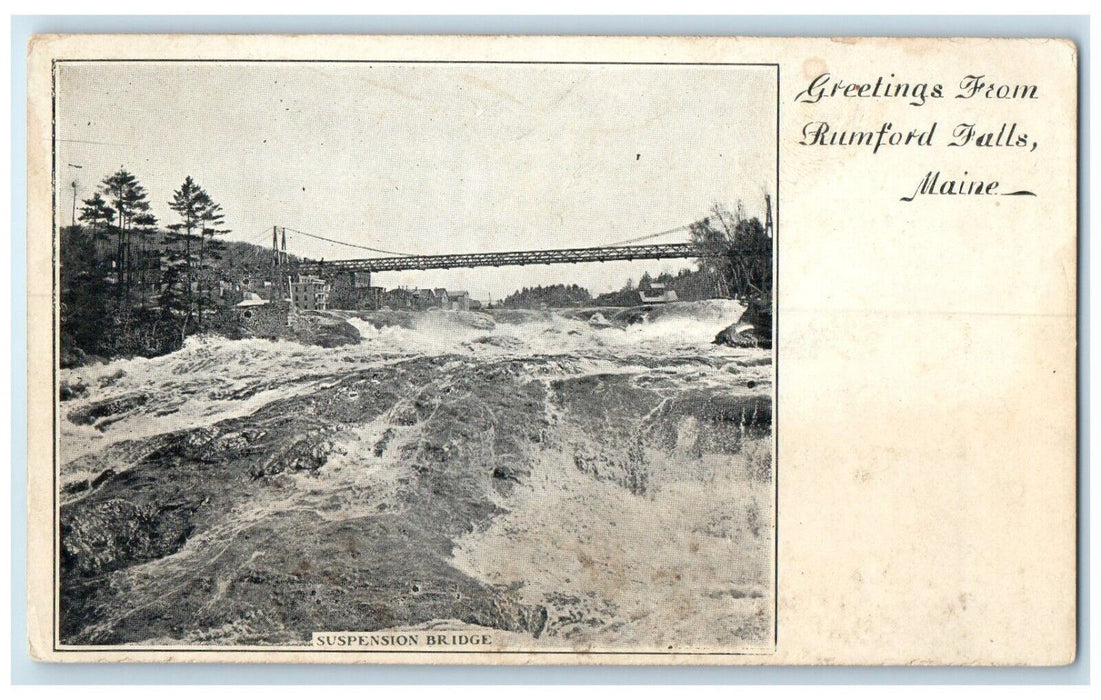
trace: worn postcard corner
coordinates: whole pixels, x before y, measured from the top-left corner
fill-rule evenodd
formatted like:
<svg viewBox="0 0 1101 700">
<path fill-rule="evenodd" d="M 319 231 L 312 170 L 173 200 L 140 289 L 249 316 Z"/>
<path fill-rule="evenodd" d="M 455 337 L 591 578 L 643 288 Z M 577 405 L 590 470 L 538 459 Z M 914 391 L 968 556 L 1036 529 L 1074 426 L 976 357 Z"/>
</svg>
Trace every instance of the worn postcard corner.
<svg viewBox="0 0 1101 700">
<path fill-rule="evenodd" d="M 1076 47 L 1052 40 L 150 36 L 36 36 L 28 46 L 29 606 L 31 656 L 48 661 L 570 664 L 882 664 L 1055 665 L 1075 659 Z"/>
</svg>

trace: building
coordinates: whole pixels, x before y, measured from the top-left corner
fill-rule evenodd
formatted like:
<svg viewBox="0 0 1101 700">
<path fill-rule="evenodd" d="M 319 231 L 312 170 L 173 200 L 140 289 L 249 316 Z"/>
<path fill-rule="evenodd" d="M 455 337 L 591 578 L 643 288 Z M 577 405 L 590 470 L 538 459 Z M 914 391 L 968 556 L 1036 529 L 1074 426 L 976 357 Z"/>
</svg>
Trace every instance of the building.
<svg viewBox="0 0 1101 700">
<path fill-rule="evenodd" d="M 443 288 L 427 289 L 418 289 L 398 288 L 386 290 L 372 287 L 371 290 L 377 290 L 377 308 L 388 308 L 394 310 L 406 310 L 425 311 L 433 309 L 446 310 L 472 310 L 481 308 L 480 302 L 471 298 L 469 292 L 447 290 Z"/>
<path fill-rule="evenodd" d="M 674 302 L 678 300 L 677 291 L 667 289 L 664 283 L 651 282 L 648 289 L 639 289 L 639 295 L 640 299 L 643 304 L 656 304 Z"/>
<path fill-rule="evenodd" d="M 328 281 L 331 286 L 328 301 L 328 308 L 352 310 L 359 309 L 378 309 L 382 304 L 382 289 L 371 285 L 371 272 L 344 272 L 330 275 Z"/>
<path fill-rule="evenodd" d="M 262 298 L 254 292 L 246 292 L 243 300 L 235 305 L 235 316 L 237 327 L 243 337 L 259 337 L 272 339 L 283 337 L 289 322 L 288 309 L 286 303 L 274 303 Z"/>
<path fill-rule="evenodd" d="M 380 308 L 386 308 L 394 310 L 405 310 L 414 308 L 414 297 L 412 291 L 404 288 L 396 288 L 381 292 L 380 297 Z"/>
<path fill-rule="evenodd" d="M 269 303 L 269 301 L 261 298 L 258 294 L 251 292 L 245 292 L 243 300 L 236 304 L 236 308 L 246 308 L 265 305 Z"/>
<path fill-rule="evenodd" d="M 323 278 L 302 275 L 298 281 L 290 281 L 290 299 L 292 307 L 303 310 L 326 310 L 328 306 L 331 287 Z"/>
<path fill-rule="evenodd" d="M 445 293 L 447 301 L 440 307 L 453 310 L 470 310 L 472 301 L 467 291 L 456 291 L 446 290 Z"/>
</svg>

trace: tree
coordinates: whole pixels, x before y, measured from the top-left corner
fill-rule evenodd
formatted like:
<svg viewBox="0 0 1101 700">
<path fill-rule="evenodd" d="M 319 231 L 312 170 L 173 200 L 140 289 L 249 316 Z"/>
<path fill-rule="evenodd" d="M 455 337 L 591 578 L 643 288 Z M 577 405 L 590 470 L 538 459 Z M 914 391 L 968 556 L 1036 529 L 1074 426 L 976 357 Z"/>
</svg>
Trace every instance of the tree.
<svg viewBox="0 0 1101 700">
<path fill-rule="evenodd" d="M 125 255 L 126 287 L 128 295 L 131 288 L 133 271 L 131 241 L 132 232 L 139 219 L 144 218 L 149 210 L 150 205 L 146 198 L 146 190 L 136 181 L 124 194 L 126 216 L 125 227 Z"/>
<path fill-rule="evenodd" d="M 690 234 L 693 242 L 702 253 L 698 261 L 701 270 L 706 272 L 715 282 L 723 296 L 745 299 L 771 297 L 772 289 L 772 239 L 758 218 L 748 218 L 740 202 L 734 213 L 719 205 L 714 206 L 710 216 L 690 226 Z"/>
<path fill-rule="evenodd" d="M 198 316 L 200 331 L 202 327 L 203 319 L 204 295 L 203 282 L 207 276 L 205 268 L 205 254 L 207 237 L 213 243 L 215 236 L 225 235 L 230 230 L 221 228 L 224 224 L 224 216 L 221 206 L 213 201 L 205 191 L 200 189 L 203 196 L 202 207 L 200 211 L 200 219 L 201 223 L 199 260 L 200 280 L 198 299 Z M 209 293 L 209 284 L 205 290 Z"/>
<path fill-rule="evenodd" d="M 186 338 L 187 328 L 191 314 L 189 292 L 182 290 L 181 286 L 185 281 L 181 276 L 180 271 L 181 265 L 178 264 L 178 252 L 168 254 L 167 266 L 161 281 L 162 285 L 159 296 L 160 320 L 166 327 L 177 328 L 176 333 L 181 347 Z"/>
<path fill-rule="evenodd" d="M 116 282 L 118 286 L 118 292 L 121 298 L 125 290 L 129 291 L 130 271 L 128 231 L 134 214 L 148 211 L 149 207 L 144 189 L 133 175 L 121 167 L 117 172 L 104 179 L 101 184 L 102 193 L 110 199 L 118 218 L 117 231 L 116 272 Z"/>
<path fill-rule="evenodd" d="M 185 244 L 186 296 L 189 315 L 195 299 L 193 292 L 196 286 L 191 263 L 191 239 L 193 231 L 199 231 L 199 262 L 198 266 L 200 273 L 198 283 L 198 323 L 201 330 L 203 310 L 203 296 L 202 273 L 205 262 L 205 240 L 229 232 L 221 227 L 224 221 L 224 216 L 220 205 L 216 204 L 205 190 L 188 175 L 179 189 L 175 191 L 169 205 L 179 216 L 181 221 L 168 227 L 174 230 L 184 232 Z"/>
<path fill-rule="evenodd" d="M 168 226 L 175 231 L 183 231 L 185 240 L 185 255 L 186 285 L 184 297 L 187 311 L 184 321 L 184 335 L 191 315 L 191 309 L 193 305 L 192 288 L 191 248 L 190 244 L 192 232 L 201 225 L 201 218 L 208 199 L 207 195 L 190 176 L 186 176 L 180 188 L 173 193 L 173 198 L 169 203 L 170 208 L 180 216 L 182 222 Z"/>
<path fill-rule="evenodd" d="M 110 317 L 109 303 L 111 296 L 106 269 L 95 253 L 94 238 L 85 235 L 75 227 L 64 227 L 60 233 L 59 259 L 60 298 L 59 303 L 60 343 L 60 359 L 62 368 L 80 364 L 87 353 L 98 354 L 104 334 L 105 319 Z"/>
<path fill-rule="evenodd" d="M 84 205 L 81 209 L 79 220 L 91 224 L 93 238 L 98 234 L 100 221 L 106 225 L 113 220 L 114 211 L 103 198 L 98 191 L 91 198 L 82 200 Z"/>
<path fill-rule="evenodd" d="M 566 285 L 560 284 L 546 286 L 526 287 L 505 297 L 499 305 L 505 308 L 525 308 L 536 309 L 544 306 L 548 308 L 559 308 L 576 307 L 587 305 L 592 299 L 591 294 L 585 289 L 575 284 Z"/>
<path fill-rule="evenodd" d="M 146 273 L 149 266 L 148 255 L 147 239 L 156 232 L 157 222 L 155 215 L 146 212 L 133 216 L 133 223 L 138 234 L 141 244 L 138 266 L 140 271 L 139 280 L 139 290 L 141 306 L 144 310 L 147 294 Z"/>
</svg>

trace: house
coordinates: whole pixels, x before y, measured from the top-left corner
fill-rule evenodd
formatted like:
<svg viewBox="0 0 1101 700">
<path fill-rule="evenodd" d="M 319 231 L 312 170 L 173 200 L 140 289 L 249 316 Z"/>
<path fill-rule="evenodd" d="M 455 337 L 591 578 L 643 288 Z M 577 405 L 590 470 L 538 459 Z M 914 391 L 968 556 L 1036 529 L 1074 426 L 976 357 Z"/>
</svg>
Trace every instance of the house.
<svg viewBox="0 0 1101 700">
<path fill-rule="evenodd" d="M 651 282 L 648 289 L 640 289 L 638 293 L 642 304 L 656 304 L 674 302 L 678 300 L 677 291 L 667 289 L 664 283 Z"/>
<path fill-rule="evenodd" d="M 290 281 L 290 300 L 293 307 L 304 310 L 327 310 L 331 286 L 322 278 L 302 275 L 298 281 Z"/>
<path fill-rule="evenodd" d="M 413 307 L 416 310 L 423 311 L 432 308 L 439 308 L 440 301 L 436 290 L 430 289 L 412 289 Z"/>
<path fill-rule="evenodd" d="M 410 309 L 414 307 L 414 299 L 413 292 L 404 288 L 397 288 L 384 291 L 380 295 L 380 307 L 386 307 L 392 309 Z"/>
<path fill-rule="evenodd" d="M 453 310 L 471 310 L 471 300 L 468 291 L 454 291 L 446 290 L 445 293 L 447 300 L 446 304 L 441 304 L 441 308 L 445 308 Z"/>
</svg>

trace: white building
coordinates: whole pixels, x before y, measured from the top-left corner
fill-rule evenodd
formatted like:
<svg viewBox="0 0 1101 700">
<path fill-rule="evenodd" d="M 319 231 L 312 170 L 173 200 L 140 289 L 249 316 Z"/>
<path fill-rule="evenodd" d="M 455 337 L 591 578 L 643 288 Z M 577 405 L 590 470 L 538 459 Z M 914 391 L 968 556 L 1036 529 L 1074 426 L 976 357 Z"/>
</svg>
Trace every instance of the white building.
<svg viewBox="0 0 1101 700">
<path fill-rule="evenodd" d="M 299 280 L 290 282 L 290 299 L 292 307 L 303 310 L 326 310 L 328 306 L 331 285 L 321 278 L 308 276 L 300 276 Z"/>
</svg>

